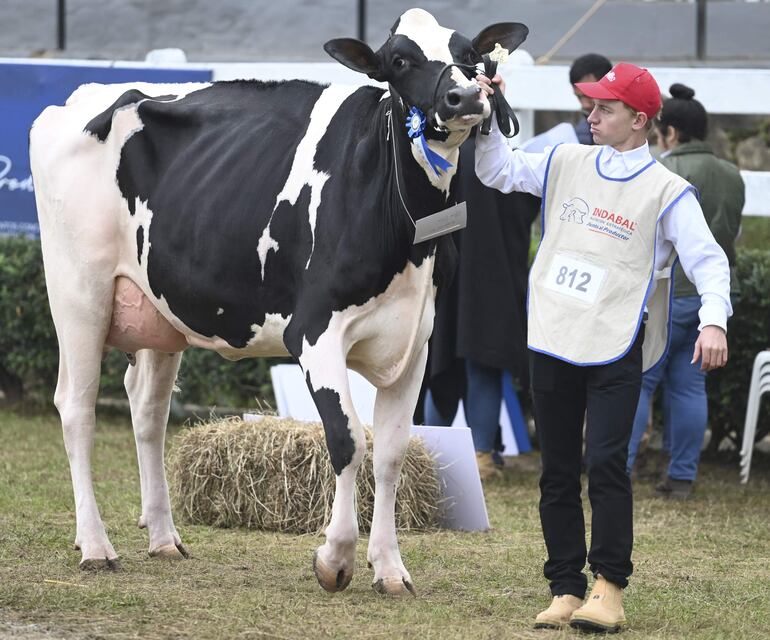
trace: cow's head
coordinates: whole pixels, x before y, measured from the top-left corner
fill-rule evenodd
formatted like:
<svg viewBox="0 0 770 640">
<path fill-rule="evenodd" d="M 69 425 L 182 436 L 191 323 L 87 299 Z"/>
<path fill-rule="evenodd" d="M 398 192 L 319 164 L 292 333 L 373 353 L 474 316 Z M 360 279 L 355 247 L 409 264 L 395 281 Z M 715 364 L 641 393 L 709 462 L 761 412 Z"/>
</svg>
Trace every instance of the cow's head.
<svg viewBox="0 0 770 640">
<path fill-rule="evenodd" d="M 455 31 L 442 27 L 430 13 L 420 9 L 409 9 L 393 25 L 389 39 L 375 52 L 365 43 L 351 38 L 333 39 L 323 46 L 329 54 L 344 65 L 373 79 L 389 83 L 392 93 L 400 98 L 407 112 L 412 107 L 418 107 L 426 116 L 431 127 L 439 131 L 465 131 L 482 122 L 490 113 L 489 102 L 475 80 L 475 69 L 483 70 L 482 55 L 492 51 L 496 43 L 512 52 L 526 39 L 528 28 L 520 23 L 499 23 L 485 28 L 472 40 Z M 445 69 L 450 64 L 467 65 L 462 69 L 455 67 Z M 428 130 L 425 137 L 431 137 Z"/>
</svg>

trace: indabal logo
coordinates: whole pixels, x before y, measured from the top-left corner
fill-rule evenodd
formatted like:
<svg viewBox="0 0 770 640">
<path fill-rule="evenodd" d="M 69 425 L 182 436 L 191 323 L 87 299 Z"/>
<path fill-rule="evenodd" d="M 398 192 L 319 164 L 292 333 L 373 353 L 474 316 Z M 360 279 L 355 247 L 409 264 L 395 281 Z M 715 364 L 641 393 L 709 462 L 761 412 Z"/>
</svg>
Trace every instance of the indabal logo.
<svg viewBox="0 0 770 640">
<path fill-rule="evenodd" d="M 576 197 L 574 197 L 562 204 L 563 210 L 560 216 L 560 220 L 578 223 L 583 225 L 585 216 L 588 215 L 590 209 L 588 204 L 583 199 Z"/>
<path fill-rule="evenodd" d="M 605 77 L 607 78 L 609 82 L 614 82 L 616 78 L 614 71 L 611 71 L 607 73 Z"/>
</svg>

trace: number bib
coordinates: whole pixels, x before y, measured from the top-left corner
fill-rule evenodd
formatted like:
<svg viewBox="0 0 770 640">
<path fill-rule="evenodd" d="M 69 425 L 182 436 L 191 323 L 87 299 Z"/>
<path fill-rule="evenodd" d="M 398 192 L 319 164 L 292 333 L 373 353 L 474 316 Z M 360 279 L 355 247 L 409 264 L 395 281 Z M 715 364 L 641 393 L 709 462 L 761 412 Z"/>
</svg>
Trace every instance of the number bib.
<svg viewBox="0 0 770 640">
<path fill-rule="evenodd" d="M 668 313 L 667 280 L 654 280 L 656 241 L 659 220 L 689 186 L 684 180 L 653 161 L 627 179 L 611 179 L 599 174 L 601 148 L 578 145 L 559 145 L 551 153 L 544 180 L 541 242 L 530 272 L 528 299 L 528 348 L 578 365 L 602 365 L 621 358 L 633 343 L 642 323 L 646 306 L 648 317 L 643 354 L 646 367 L 657 361 L 667 345 Z"/>
<path fill-rule="evenodd" d="M 575 298 L 589 304 L 594 303 L 607 273 L 605 268 L 579 260 L 565 254 L 557 253 L 552 261 L 544 282 L 544 286 L 552 290 Z"/>
</svg>

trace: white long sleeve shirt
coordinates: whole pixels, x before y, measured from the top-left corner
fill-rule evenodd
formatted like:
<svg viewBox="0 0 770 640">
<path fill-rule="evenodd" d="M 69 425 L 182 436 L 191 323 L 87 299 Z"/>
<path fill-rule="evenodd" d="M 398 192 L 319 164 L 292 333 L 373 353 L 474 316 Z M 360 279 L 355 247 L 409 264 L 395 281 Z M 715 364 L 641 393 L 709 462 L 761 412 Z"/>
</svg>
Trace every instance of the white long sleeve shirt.
<svg viewBox="0 0 770 640">
<path fill-rule="evenodd" d="M 701 207 L 694 193 L 688 192 L 677 201 L 658 226 L 656 242 L 655 270 L 664 269 L 673 251 L 678 253 L 681 266 L 687 278 L 695 284 L 701 299 L 699 330 L 708 325 L 715 325 L 726 331 L 727 318 L 731 316 L 729 265 L 725 254 L 714 238 L 705 220 Z M 487 186 L 504 192 L 519 191 L 542 197 L 546 168 L 551 149 L 547 147 L 543 153 L 529 153 L 511 149 L 495 124 L 488 136 L 476 135 L 475 169 L 480 181 Z M 612 178 L 626 178 L 653 160 L 646 141 L 643 146 L 622 153 L 609 146 L 603 146 L 599 167 L 602 174 Z"/>
</svg>

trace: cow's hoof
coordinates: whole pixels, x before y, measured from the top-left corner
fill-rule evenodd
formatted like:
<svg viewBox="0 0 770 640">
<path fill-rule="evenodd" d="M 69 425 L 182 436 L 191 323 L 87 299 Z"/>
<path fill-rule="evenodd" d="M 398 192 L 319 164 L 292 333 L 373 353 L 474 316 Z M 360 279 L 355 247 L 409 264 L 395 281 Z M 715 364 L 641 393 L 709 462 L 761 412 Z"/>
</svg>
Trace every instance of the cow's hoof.
<svg viewBox="0 0 770 640">
<path fill-rule="evenodd" d="M 144 529 L 147 527 L 145 519 L 143 515 L 141 515 L 138 520 L 137 525 L 139 529 Z"/>
<path fill-rule="evenodd" d="M 92 572 L 107 571 L 116 571 L 121 568 L 120 563 L 117 558 L 113 559 L 108 558 L 87 559 L 83 559 L 79 564 L 79 568 L 84 571 Z"/>
<path fill-rule="evenodd" d="M 158 558 L 168 560 L 180 560 L 189 558 L 189 554 L 184 546 L 181 543 L 176 545 L 164 545 L 153 550 L 149 551 L 149 556 L 153 558 Z"/>
<path fill-rule="evenodd" d="M 313 571 L 321 587 L 328 592 L 336 592 L 343 591 L 351 582 L 353 575 L 353 569 L 347 570 L 341 569 L 336 572 L 325 564 L 318 556 L 318 551 L 315 551 L 313 559 Z"/>
<path fill-rule="evenodd" d="M 390 596 L 404 596 L 408 594 L 416 597 L 416 592 L 412 583 L 405 578 L 399 577 L 383 578 L 375 580 L 372 584 L 373 589 L 379 594 Z"/>
</svg>

